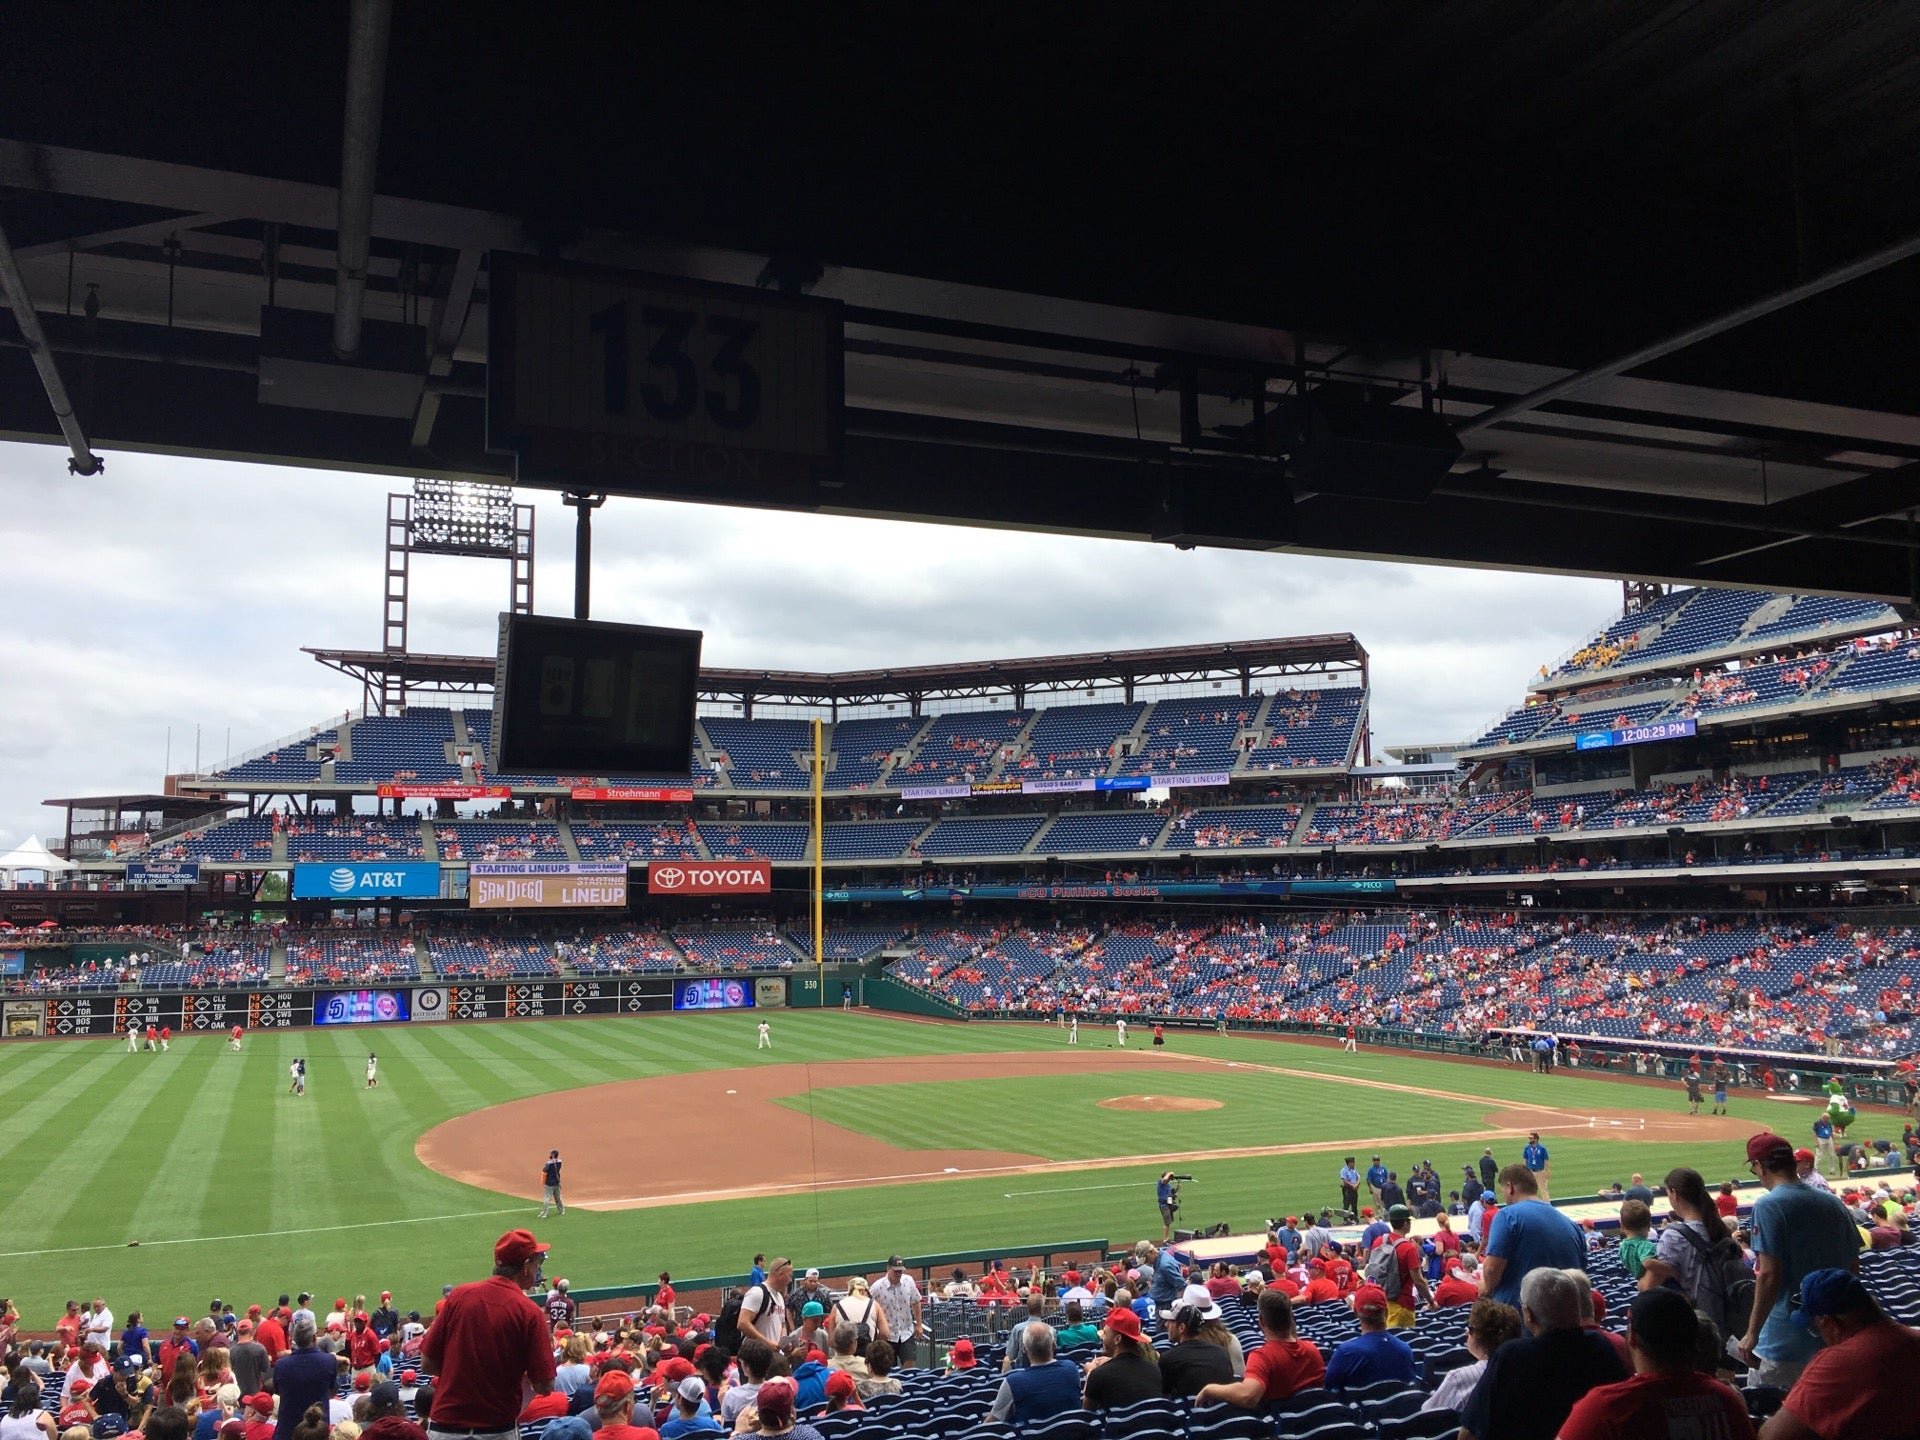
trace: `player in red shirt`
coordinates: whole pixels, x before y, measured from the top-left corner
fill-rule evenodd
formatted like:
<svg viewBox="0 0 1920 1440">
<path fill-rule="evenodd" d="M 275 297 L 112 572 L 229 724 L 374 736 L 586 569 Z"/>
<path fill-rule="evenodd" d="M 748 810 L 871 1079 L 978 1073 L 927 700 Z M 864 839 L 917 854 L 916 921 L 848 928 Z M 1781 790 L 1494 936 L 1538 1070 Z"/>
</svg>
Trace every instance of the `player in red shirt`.
<svg viewBox="0 0 1920 1440">
<path fill-rule="evenodd" d="M 159 1031 L 156 1025 L 149 1023 L 146 1027 L 145 1035 L 146 1041 L 146 1048 L 149 1052 L 157 1050 L 159 1045 Z"/>
<path fill-rule="evenodd" d="M 238 1053 L 241 1049 L 241 1045 L 243 1033 L 243 1026 L 236 1024 L 231 1028 L 229 1048 L 230 1052 Z"/>
<path fill-rule="evenodd" d="M 432 1419 L 435 1429 L 502 1433 L 517 1429 L 523 1381 L 538 1395 L 551 1391 L 556 1371 L 547 1316 L 526 1294 L 542 1284 L 543 1261 L 549 1249 L 524 1228 L 503 1233 L 494 1247 L 494 1268 L 490 1278 L 458 1286 L 443 1301 L 421 1347 L 425 1366 L 438 1377 Z"/>
<path fill-rule="evenodd" d="M 1297 1338 L 1291 1302 L 1276 1289 L 1263 1290 L 1257 1310 L 1265 1343 L 1246 1355 L 1245 1378 L 1232 1384 L 1215 1383 L 1203 1387 L 1194 1398 L 1195 1407 L 1225 1403 L 1248 1409 L 1284 1399 L 1303 1389 L 1320 1384 L 1325 1372 L 1325 1361 L 1314 1342 Z"/>
<path fill-rule="evenodd" d="M 168 1050 L 171 1036 L 171 1027 L 162 1025 L 159 1033 L 160 1045 L 160 1049 L 164 1052 Z"/>
</svg>

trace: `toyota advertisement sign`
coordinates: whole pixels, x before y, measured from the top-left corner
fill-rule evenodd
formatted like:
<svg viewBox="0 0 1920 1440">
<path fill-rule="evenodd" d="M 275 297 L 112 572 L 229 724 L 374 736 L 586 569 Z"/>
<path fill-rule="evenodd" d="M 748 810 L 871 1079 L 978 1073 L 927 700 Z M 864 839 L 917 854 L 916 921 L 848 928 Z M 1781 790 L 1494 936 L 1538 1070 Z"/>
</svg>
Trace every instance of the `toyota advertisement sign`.
<svg viewBox="0 0 1920 1440">
<path fill-rule="evenodd" d="M 607 862 L 477 862 L 468 865 L 468 900 L 471 909 L 564 908 L 620 908 L 626 905 L 628 873 L 625 861 Z"/>
<path fill-rule="evenodd" d="M 648 893 L 655 895 L 722 895 L 765 894 L 771 891 L 771 862 L 762 860 L 695 861 L 655 861 L 648 864 Z"/>
</svg>

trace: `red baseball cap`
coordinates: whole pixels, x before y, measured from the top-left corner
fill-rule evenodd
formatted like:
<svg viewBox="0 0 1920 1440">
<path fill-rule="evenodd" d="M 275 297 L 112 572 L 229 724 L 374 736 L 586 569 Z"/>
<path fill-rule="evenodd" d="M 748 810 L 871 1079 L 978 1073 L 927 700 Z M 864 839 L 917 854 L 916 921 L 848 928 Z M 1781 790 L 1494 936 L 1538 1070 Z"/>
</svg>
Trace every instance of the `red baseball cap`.
<svg viewBox="0 0 1920 1440">
<path fill-rule="evenodd" d="M 272 1413 L 274 1406 L 274 1395 L 264 1392 L 258 1392 L 245 1397 L 244 1402 L 247 1408 L 254 1410 L 263 1415 L 268 1415 Z"/>
<path fill-rule="evenodd" d="M 374 1382 L 372 1371 L 363 1371 L 355 1376 L 352 1387 L 357 1391 L 370 1391 Z"/>
<path fill-rule="evenodd" d="M 608 1397 L 624 1398 L 634 1394 L 634 1384 L 631 1376 L 623 1370 L 615 1369 L 604 1373 L 595 1385 L 594 1396 L 596 1400 Z"/>
<path fill-rule="evenodd" d="M 695 1367 L 692 1362 L 683 1356 L 675 1355 L 662 1360 L 656 1367 L 650 1381 L 655 1384 L 676 1384 L 680 1380 L 695 1373 Z"/>
<path fill-rule="evenodd" d="M 1746 1154 L 1749 1163 L 1759 1163 L 1772 1159 L 1776 1161 L 1792 1157 L 1793 1148 L 1790 1142 L 1778 1134 L 1769 1131 L 1757 1133 L 1747 1141 Z"/>
<path fill-rule="evenodd" d="M 1388 1307 L 1388 1298 L 1380 1285 L 1361 1285 L 1353 1294 L 1353 1302 L 1356 1310 L 1377 1310 L 1384 1313 Z"/>
<path fill-rule="evenodd" d="M 1794 1155 L 1796 1162 L 1803 1162 L 1812 1163 L 1816 1158 L 1813 1151 L 1805 1148 L 1801 1148 L 1794 1151 Z"/>
<path fill-rule="evenodd" d="M 1142 1336 L 1142 1325 L 1139 1317 L 1132 1309 L 1125 1307 L 1115 1307 L 1105 1316 L 1103 1328 L 1130 1339 L 1139 1340 Z"/>
<path fill-rule="evenodd" d="M 955 1340 L 949 1349 L 949 1359 L 954 1368 L 972 1368 L 977 1363 L 974 1348 L 970 1338 L 963 1336 Z"/>
<path fill-rule="evenodd" d="M 494 1248 L 494 1260 L 496 1265 L 523 1265 L 534 1257 L 548 1253 L 551 1246 L 539 1242 L 531 1232 L 523 1228 L 516 1228 L 505 1233 L 498 1239 Z"/>
<path fill-rule="evenodd" d="M 844 1370 L 834 1370 L 827 1376 L 825 1392 L 829 1398 L 845 1398 L 853 1396 L 858 1388 L 851 1374 Z"/>
</svg>

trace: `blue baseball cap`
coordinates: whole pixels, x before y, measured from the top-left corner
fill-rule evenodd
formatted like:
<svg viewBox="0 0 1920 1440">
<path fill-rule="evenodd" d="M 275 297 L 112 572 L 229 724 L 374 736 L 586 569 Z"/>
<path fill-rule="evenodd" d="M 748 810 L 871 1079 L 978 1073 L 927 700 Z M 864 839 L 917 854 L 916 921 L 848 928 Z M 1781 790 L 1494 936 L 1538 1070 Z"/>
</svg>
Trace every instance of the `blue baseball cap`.
<svg viewBox="0 0 1920 1440">
<path fill-rule="evenodd" d="M 1797 1311 L 1805 1323 L 1820 1317 L 1834 1317 L 1871 1309 L 1875 1303 L 1859 1276 L 1835 1267 L 1811 1272 L 1803 1277 L 1791 1308 Z"/>
</svg>

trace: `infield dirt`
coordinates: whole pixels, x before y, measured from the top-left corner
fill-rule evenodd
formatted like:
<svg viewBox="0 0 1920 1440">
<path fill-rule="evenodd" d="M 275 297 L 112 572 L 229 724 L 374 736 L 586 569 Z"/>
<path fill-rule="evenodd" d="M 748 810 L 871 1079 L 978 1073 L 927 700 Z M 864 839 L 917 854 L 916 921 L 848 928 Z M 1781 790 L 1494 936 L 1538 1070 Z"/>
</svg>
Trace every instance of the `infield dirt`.
<svg viewBox="0 0 1920 1440">
<path fill-rule="evenodd" d="M 1751 1119 L 1519 1106 L 1456 1092 L 1341 1076 L 1336 1083 L 1483 1103 L 1484 1126 L 1451 1133 L 1384 1135 L 1201 1151 L 1189 1150 L 1066 1161 L 991 1149 L 911 1150 L 775 1103 L 819 1089 L 1106 1073 L 1138 1077 L 1146 1070 L 1193 1074 L 1232 1068 L 1336 1079 L 1313 1072 L 1141 1050 L 1136 1053 L 1067 1050 L 932 1058 L 849 1060 L 696 1072 L 622 1081 L 535 1096 L 461 1115 L 422 1134 L 414 1149 L 422 1164 L 462 1182 L 538 1202 L 541 1194 L 540 1160 L 554 1147 L 570 1160 L 564 1194 L 569 1205 L 592 1210 L 617 1210 L 954 1178 L 1096 1169 L 1123 1165 L 1332 1151 L 1346 1146 L 1490 1141 L 1535 1130 L 1625 1140 L 1734 1140 L 1753 1132 Z M 1161 1111 L 1195 1108 L 1192 1097 L 1133 1095 L 1103 1104 Z"/>
</svg>

